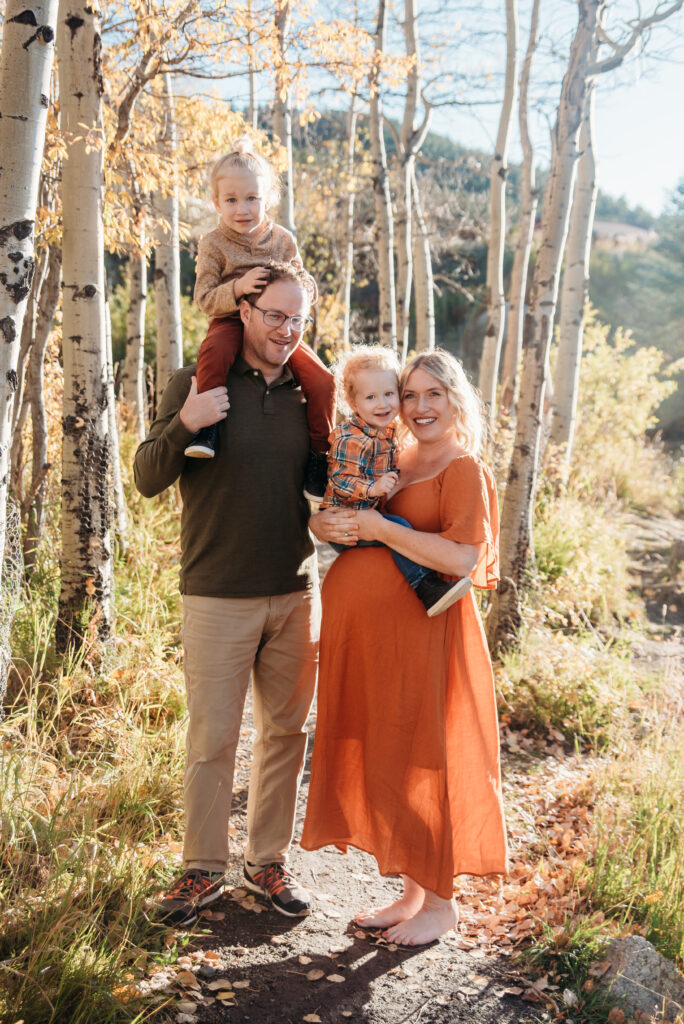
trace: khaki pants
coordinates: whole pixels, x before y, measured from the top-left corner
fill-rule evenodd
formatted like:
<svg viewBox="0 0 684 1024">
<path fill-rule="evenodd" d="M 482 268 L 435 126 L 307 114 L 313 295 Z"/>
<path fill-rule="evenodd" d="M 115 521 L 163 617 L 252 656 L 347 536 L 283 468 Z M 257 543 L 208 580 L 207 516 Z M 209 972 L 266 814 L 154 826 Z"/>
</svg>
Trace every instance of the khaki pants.
<svg viewBox="0 0 684 1024">
<path fill-rule="evenodd" d="M 185 786 L 186 834 L 184 848 L 184 866 L 223 872 L 228 861 L 228 827 L 232 794 L 235 755 L 249 679 L 253 672 L 253 698 L 256 733 L 249 789 L 247 859 L 254 863 L 284 862 L 292 839 L 297 795 L 306 751 L 305 722 L 313 699 L 317 667 L 320 620 L 320 596 L 317 588 L 278 596 L 242 599 L 184 596 L 183 628 L 184 664 L 189 716 Z"/>
</svg>

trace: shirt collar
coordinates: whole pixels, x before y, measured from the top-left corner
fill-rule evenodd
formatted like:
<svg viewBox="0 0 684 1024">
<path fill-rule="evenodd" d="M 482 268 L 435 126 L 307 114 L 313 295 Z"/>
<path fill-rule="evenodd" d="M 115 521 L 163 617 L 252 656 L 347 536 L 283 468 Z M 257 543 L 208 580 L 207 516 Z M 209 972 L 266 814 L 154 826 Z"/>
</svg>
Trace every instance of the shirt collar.
<svg viewBox="0 0 684 1024">
<path fill-rule="evenodd" d="M 260 379 L 264 380 L 262 372 L 248 364 L 242 355 L 238 354 L 232 367 L 233 371 L 242 376 L 251 376 L 258 375 Z M 280 376 L 267 387 L 279 386 L 286 383 L 295 382 L 295 378 L 288 363 L 286 363 Z"/>
<path fill-rule="evenodd" d="M 219 218 L 218 228 L 223 235 L 232 242 L 248 248 L 252 248 L 254 244 L 262 241 L 271 231 L 273 226 L 273 222 L 269 217 L 265 217 L 262 223 L 254 233 L 248 236 L 239 233 L 224 224 L 223 220 Z"/>
<path fill-rule="evenodd" d="M 378 428 L 371 425 L 362 420 L 356 413 L 352 413 L 349 419 L 351 423 L 370 437 L 379 437 L 392 440 L 396 429 L 392 423 L 388 427 L 382 428 Z"/>
</svg>

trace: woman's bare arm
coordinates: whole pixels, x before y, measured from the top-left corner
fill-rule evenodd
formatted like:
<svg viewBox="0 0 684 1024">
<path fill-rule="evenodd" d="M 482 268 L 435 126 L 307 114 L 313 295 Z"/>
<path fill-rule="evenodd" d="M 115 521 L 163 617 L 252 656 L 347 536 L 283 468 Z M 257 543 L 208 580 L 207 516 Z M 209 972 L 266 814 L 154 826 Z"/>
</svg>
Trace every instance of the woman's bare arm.
<svg viewBox="0 0 684 1024">
<path fill-rule="evenodd" d="M 483 554 L 485 544 L 475 545 L 461 544 L 447 539 L 436 533 L 430 533 L 414 530 L 388 520 L 374 510 L 361 510 L 356 513 L 359 530 L 359 539 L 378 540 L 410 559 L 431 569 L 453 576 L 467 576 L 474 570 Z"/>
</svg>

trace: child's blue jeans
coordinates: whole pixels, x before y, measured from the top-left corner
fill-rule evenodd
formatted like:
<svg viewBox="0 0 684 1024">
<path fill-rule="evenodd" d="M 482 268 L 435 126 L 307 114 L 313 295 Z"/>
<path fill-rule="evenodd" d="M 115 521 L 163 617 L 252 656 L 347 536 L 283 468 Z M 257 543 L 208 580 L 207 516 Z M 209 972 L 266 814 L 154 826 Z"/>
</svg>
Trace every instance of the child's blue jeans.
<svg viewBox="0 0 684 1024">
<path fill-rule="evenodd" d="M 415 562 L 391 548 L 389 549 L 396 565 L 411 587 L 415 589 L 423 578 L 432 571 L 428 568 Z M 331 542 L 333 549 L 341 553 L 354 548 L 370 546 L 387 546 L 379 541 L 358 540 L 355 545 L 349 546 Z M 401 517 L 381 513 L 385 519 L 412 529 L 411 523 Z"/>
</svg>

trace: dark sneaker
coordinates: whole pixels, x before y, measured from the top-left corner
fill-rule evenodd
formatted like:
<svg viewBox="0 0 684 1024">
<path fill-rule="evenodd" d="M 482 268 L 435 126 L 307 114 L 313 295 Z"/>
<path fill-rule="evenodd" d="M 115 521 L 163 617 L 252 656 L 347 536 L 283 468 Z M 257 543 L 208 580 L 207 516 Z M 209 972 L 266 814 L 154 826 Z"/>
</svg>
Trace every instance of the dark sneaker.
<svg viewBox="0 0 684 1024">
<path fill-rule="evenodd" d="M 221 872 L 210 872 L 200 869 L 191 868 L 182 873 L 168 892 L 162 897 L 155 914 L 156 921 L 177 926 L 190 926 L 197 920 L 199 910 L 219 898 L 225 887 L 225 874 Z"/>
<path fill-rule="evenodd" d="M 421 580 L 415 589 L 416 594 L 420 599 L 425 607 L 429 618 L 442 613 L 472 589 L 472 581 L 468 576 L 455 581 L 446 581 L 442 579 L 435 573 L 431 572 Z"/>
<path fill-rule="evenodd" d="M 263 866 L 251 864 L 245 860 L 244 865 L 244 877 L 246 886 L 253 891 L 261 893 L 267 896 L 276 910 L 288 917 L 303 917 L 309 915 L 312 909 L 312 900 L 307 891 L 299 885 L 283 864 L 273 863 Z"/>
<path fill-rule="evenodd" d="M 311 450 L 309 454 L 306 472 L 304 490 L 304 496 L 308 499 L 315 502 L 320 502 L 324 496 L 328 479 L 327 454 Z"/>
<path fill-rule="evenodd" d="M 197 458 L 214 458 L 217 445 L 218 429 L 218 424 L 216 423 L 202 429 L 185 449 L 184 454 L 187 456 Z"/>
</svg>

